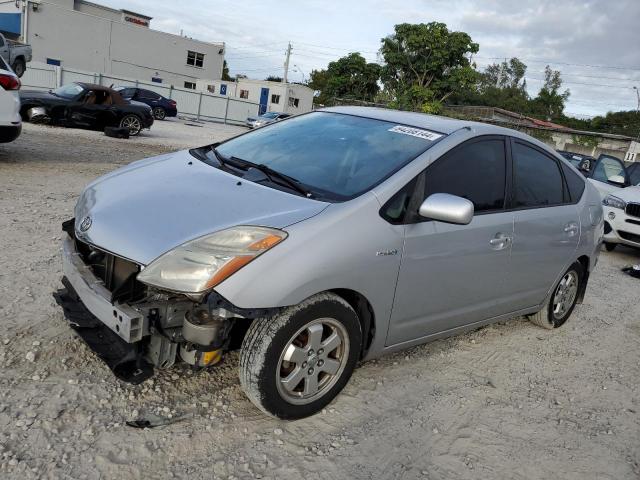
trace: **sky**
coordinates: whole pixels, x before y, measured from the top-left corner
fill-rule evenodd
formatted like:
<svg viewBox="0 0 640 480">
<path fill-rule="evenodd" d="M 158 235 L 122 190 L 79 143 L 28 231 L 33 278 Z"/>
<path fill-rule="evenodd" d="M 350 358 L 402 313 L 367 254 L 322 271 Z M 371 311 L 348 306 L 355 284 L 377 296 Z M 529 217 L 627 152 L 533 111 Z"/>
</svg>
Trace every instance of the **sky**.
<svg viewBox="0 0 640 480">
<path fill-rule="evenodd" d="M 289 42 L 293 45 L 288 78 L 292 81 L 307 81 L 311 70 L 324 68 L 331 61 L 351 52 L 359 52 L 371 62 L 381 61 L 377 54 L 381 38 L 393 33 L 394 24 L 444 22 L 450 30 L 467 32 L 481 48 L 473 58 L 480 70 L 491 63 L 516 56 L 528 66 L 526 77 L 529 93 L 535 97 L 543 82 L 545 64 L 561 71 L 565 86 L 571 93 L 564 113 L 580 116 L 591 116 L 619 110 L 635 110 L 639 105 L 634 86 L 640 87 L 640 0 L 405 0 L 401 2 L 388 0 L 300 0 L 292 3 L 279 0 L 216 1 L 198 0 L 93 0 L 113 7 L 133 10 L 153 17 L 151 28 L 187 36 L 204 41 L 225 41 L 226 57 L 232 74 L 241 73 L 260 80 L 270 75 L 283 76 L 285 51 Z"/>
</svg>

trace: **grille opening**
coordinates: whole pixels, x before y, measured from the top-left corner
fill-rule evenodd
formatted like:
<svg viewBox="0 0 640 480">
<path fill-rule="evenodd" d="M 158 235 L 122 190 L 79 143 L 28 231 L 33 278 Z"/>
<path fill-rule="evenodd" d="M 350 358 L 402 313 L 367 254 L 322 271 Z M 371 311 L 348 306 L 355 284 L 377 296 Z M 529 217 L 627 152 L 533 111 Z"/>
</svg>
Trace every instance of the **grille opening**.
<svg viewBox="0 0 640 480">
<path fill-rule="evenodd" d="M 628 203 L 626 207 L 625 211 L 629 216 L 640 217 L 640 203 Z"/>
</svg>

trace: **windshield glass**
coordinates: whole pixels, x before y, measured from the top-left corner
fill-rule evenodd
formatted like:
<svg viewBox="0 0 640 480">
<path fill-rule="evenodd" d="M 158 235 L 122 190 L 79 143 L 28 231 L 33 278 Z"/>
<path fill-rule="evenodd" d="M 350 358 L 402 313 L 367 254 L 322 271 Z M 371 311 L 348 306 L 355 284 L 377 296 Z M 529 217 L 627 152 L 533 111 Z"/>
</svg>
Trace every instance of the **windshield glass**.
<svg viewBox="0 0 640 480">
<path fill-rule="evenodd" d="M 270 112 L 259 116 L 261 117 L 259 118 L 264 118 L 269 119 L 277 117 L 278 114 L 274 112 Z"/>
<path fill-rule="evenodd" d="M 74 98 L 84 90 L 80 85 L 76 84 L 69 84 L 58 88 L 52 91 L 57 96 L 68 99 Z"/>
<path fill-rule="evenodd" d="M 217 147 L 219 153 L 228 158 L 236 158 L 267 166 L 296 180 L 320 196 L 336 200 L 346 200 L 357 196 L 369 190 L 407 164 L 426 150 L 443 135 L 425 130 L 368 118 L 325 112 L 315 112 L 270 125 L 230 140 Z"/>
<path fill-rule="evenodd" d="M 627 168 L 627 172 L 629 176 L 630 182 L 632 185 L 636 185 L 640 186 L 640 166 L 638 165 L 631 165 L 633 166 Z"/>
</svg>

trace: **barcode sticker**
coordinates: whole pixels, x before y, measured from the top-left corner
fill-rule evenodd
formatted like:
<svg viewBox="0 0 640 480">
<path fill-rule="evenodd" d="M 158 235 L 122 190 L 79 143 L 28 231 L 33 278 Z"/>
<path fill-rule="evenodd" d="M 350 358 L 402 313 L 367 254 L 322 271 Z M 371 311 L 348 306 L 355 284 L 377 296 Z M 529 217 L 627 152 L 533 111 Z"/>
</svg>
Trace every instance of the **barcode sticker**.
<svg viewBox="0 0 640 480">
<path fill-rule="evenodd" d="M 444 136 L 427 130 L 411 127 L 400 125 L 396 125 L 388 130 L 388 131 L 417 137 L 425 139 L 425 140 L 434 141 Z"/>
</svg>

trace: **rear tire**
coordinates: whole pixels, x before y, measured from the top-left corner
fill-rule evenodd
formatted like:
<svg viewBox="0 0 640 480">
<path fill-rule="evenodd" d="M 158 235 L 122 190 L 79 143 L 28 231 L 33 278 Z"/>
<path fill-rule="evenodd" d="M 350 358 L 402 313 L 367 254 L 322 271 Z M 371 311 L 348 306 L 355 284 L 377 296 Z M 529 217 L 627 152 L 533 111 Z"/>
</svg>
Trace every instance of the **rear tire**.
<svg viewBox="0 0 640 480">
<path fill-rule="evenodd" d="M 153 110 L 153 115 L 155 119 L 160 120 L 164 120 L 166 117 L 166 112 L 164 108 L 160 107 L 155 107 Z"/>
<path fill-rule="evenodd" d="M 19 78 L 23 76 L 25 71 L 26 71 L 26 65 L 23 59 L 15 59 L 14 64 L 13 63 L 12 68 L 14 72 Z"/>
<path fill-rule="evenodd" d="M 610 252 L 614 250 L 617 246 L 618 245 L 614 243 L 604 242 L 604 244 L 606 251 Z"/>
<path fill-rule="evenodd" d="M 543 328 L 548 329 L 558 328 L 566 322 L 574 310 L 584 279 L 584 268 L 579 262 L 575 262 L 569 268 L 555 287 L 553 292 L 547 304 L 542 310 L 527 317 L 533 323 Z"/>
<path fill-rule="evenodd" d="M 360 324 L 356 313 L 344 299 L 332 293 L 322 293 L 309 298 L 300 304 L 286 309 L 272 317 L 253 320 L 241 347 L 239 373 L 241 386 L 250 400 L 265 413 L 282 419 L 297 419 L 315 414 L 332 401 L 347 383 L 359 357 L 362 336 Z"/>
</svg>

